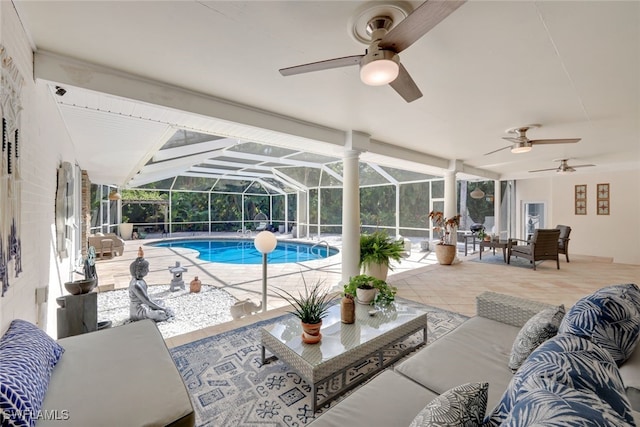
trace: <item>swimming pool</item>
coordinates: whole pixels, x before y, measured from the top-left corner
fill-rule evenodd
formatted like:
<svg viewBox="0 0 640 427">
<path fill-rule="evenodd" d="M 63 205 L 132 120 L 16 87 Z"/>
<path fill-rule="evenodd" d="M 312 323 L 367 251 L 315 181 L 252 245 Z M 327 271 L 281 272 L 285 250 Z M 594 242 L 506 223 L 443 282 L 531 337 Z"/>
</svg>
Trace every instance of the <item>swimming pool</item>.
<svg viewBox="0 0 640 427">
<path fill-rule="evenodd" d="M 151 246 L 188 248 L 199 252 L 199 259 L 211 262 L 235 264 L 262 264 L 262 254 L 255 248 L 253 240 L 226 239 L 191 239 L 189 240 L 178 240 L 164 241 L 152 244 Z M 338 250 L 334 248 L 329 248 L 329 254 L 325 244 L 315 246 L 311 244 L 279 241 L 274 251 L 267 255 L 269 264 L 278 263 L 288 263 L 301 262 L 320 259 L 337 254 Z"/>
</svg>

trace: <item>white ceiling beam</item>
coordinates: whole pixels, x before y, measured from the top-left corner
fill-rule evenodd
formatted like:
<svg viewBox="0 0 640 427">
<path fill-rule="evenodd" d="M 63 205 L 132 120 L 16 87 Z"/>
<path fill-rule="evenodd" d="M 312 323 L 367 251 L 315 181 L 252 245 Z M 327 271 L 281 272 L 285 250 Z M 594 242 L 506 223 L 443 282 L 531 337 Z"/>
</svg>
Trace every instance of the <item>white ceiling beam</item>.
<svg viewBox="0 0 640 427">
<path fill-rule="evenodd" d="M 303 192 L 307 192 L 308 191 L 308 187 L 307 187 L 303 184 L 295 180 L 289 176 L 280 171 L 274 168 L 273 172 L 276 177 L 285 182 L 289 185 L 298 190 Z"/>
<path fill-rule="evenodd" d="M 78 87 L 179 110 L 216 118 L 235 123 L 239 123 L 261 129 L 265 129 L 340 146 L 344 145 L 345 135 L 343 131 L 296 119 L 232 101 L 193 91 L 128 73 L 119 70 L 80 60 L 44 50 L 38 50 L 34 55 L 34 78 Z"/>
<path fill-rule="evenodd" d="M 226 138 L 222 138 L 205 142 L 178 147 L 169 148 L 158 151 L 153 157 L 153 161 L 157 162 L 161 161 L 189 155 L 202 154 L 212 151 L 223 149 L 237 144 L 237 139 Z"/>
<path fill-rule="evenodd" d="M 207 164 L 223 166 L 236 168 L 240 169 L 247 169 L 267 170 L 269 171 L 273 168 L 270 166 L 264 166 L 259 163 L 255 164 L 235 162 L 209 159 L 201 162 L 203 164 Z"/>
<path fill-rule="evenodd" d="M 246 172 L 238 170 L 234 171 L 235 170 L 220 169 L 204 167 L 192 167 L 186 172 L 209 173 L 213 175 L 232 176 L 242 176 L 254 178 L 257 177 L 273 177 L 273 174 L 269 173 L 251 172 Z"/>
</svg>

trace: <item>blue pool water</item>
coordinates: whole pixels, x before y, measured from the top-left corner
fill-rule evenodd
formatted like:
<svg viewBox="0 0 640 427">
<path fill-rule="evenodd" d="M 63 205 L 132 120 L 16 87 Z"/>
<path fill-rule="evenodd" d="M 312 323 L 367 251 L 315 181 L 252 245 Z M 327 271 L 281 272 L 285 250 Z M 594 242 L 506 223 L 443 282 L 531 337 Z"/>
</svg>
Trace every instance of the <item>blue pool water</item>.
<svg viewBox="0 0 640 427">
<path fill-rule="evenodd" d="M 156 243 L 152 246 L 187 248 L 198 251 L 200 259 L 211 262 L 235 264 L 262 264 L 262 254 L 256 249 L 252 240 L 192 239 L 194 240 L 175 240 Z M 314 247 L 310 244 L 287 242 L 278 242 L 275 250 L 268 255 L 269 264 L 278 263 L 286 263 L 301 262 L 320 259 L 337 254 L 338 250 L 331 247 L 327 255 L 327 246 L 323 244 Z"/>
</svg>

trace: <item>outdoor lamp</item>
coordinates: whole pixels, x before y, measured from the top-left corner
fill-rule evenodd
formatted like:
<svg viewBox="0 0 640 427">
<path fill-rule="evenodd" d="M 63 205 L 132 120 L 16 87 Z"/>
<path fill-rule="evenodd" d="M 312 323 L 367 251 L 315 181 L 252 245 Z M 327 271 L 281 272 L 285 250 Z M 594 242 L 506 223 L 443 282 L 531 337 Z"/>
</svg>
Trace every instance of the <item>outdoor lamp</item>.
<svg viewBox="0 0 640 427">
<path fill-rule="evenodd" d="M 257 250 L 262 253 L 262 274 L 262 310 L 264 313 L 267 309 L 267 254 L 272 252 L 275 249 L 277 242 L 275 235 L 269 231 L 262 231 L 255 236 L 254 245 Z"/>
<path fill-rule="evenodd" d="M 474 199 L 480 199 L 484 197 L 485 195 L 485 193 L 478 187 L 477 187 L 470 193 L 470 197 Z"/>
</svg>

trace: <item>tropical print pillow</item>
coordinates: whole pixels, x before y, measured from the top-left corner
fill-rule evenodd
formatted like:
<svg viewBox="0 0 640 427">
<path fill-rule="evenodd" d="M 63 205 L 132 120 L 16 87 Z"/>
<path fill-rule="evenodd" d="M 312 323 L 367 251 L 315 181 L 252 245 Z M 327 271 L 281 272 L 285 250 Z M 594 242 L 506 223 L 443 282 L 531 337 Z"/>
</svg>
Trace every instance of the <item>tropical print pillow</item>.
<svg viewBox="0 0 640 427">
<path fill-rule="evenodd" d="M 619 366 L 630 357 L 634 350 L 640 335 L 640 289 L 634 284 L 625 284 L 606 287 L 582 298 L 571 308 L 562 321 L 558 333 L 567 333 L 587 338 L 607 350 Z"/>
<path fill-rule="evenodd" d="M 445 392 L 435 399 L 430 402 L 414 419 L 409 427 L 476 427 L 481 425 L 485 414 L 487 402 L 488 390 L 489 383 L 468 383 L 453 388 Z"/>
<path fill-rule="evenodd" d="M 577 399 L 569 406 L 574 409 L 586 406 L 597 408 L 605 419 L 623 419 L 622 425 L 634 425 L 631 409 L 616 363 L 607 351 L 583 337 L 559 334 L 539 346 L 527 359 L 515 374 L 497 407 L 485 418 L 485 426 L 498 426 L 510 419 L 511 425 L 528 426 L 527 417 L 516 420 L 512 413 L 513 409 L 526 410 L 531 417 L 547 414 L 564 412 L 568 409 L 562 406 L 565 398 Z M 539 424 L 544 425 L 580 426 L 589 424 L 588 414 L 581 415 L 577 410 L 573 415 L 558 419 L 556 424 Z"/>
<path fill-rule="evenodd" d="M 529 319 L 521 329 L 515 339 L 512 348 L 508 365 L 510 369 L 515 372 L 532 352 L 542 343 L 556 335 L 560 324 L 565 314 L 565 309 L 564 305 L 557 306 L 559 307 L 544 309 Z"/>
</svg>

